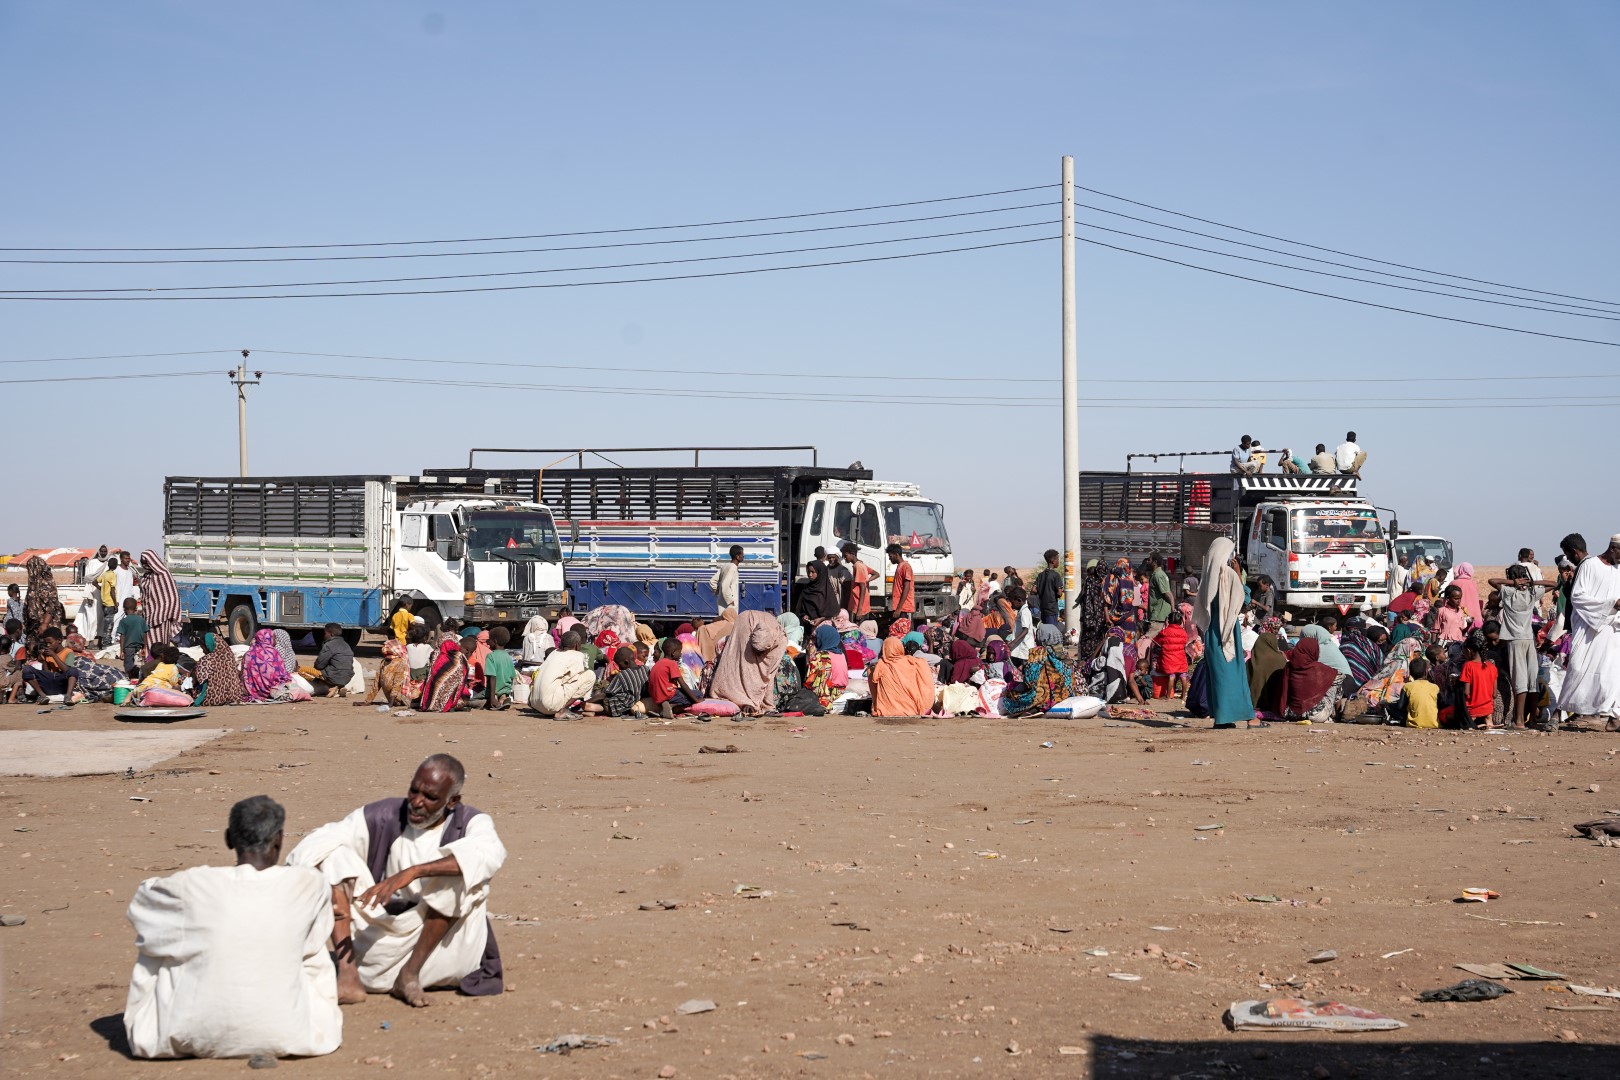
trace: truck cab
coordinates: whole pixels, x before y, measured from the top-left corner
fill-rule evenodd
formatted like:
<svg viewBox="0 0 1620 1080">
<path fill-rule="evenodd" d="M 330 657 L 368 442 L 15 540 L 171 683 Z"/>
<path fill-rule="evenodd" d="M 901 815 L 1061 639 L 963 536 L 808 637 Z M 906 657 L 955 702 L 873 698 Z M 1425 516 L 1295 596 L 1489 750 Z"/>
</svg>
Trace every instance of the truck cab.
<svg viewBox="0 0 1620 1080">
<path fill-rule="evenodd" d="M 1389 546 L 1375 508 L 1361 501 L 1278 500 L 1256 504 L 1244 535 L 1244 562 L 1249 575 L 1267 574 L 1276 585 L 1281 605 L 1290 609 L 1337 609 L 1343 614 L 1355 609 L 1380 610 L 1388 604 Z"/>
<path fill-rule="evenodd" d="M 890 544 L 900 545 L 914 572 L 918 616 L 925 618 L 943 618 L 957 610 L 949 584 L 956 570 L 944 519 L 944 507 L 923 497 L 917 484 L 868 480 L 823 480 L 807 501 L 799 550 L 812 553 L 817 546 L 838 552 L 847 541 L 857 544 L 859 560 L 874 571 L 872 594 L 876 606 L 892 593 L 893 569 L 885 551 Z M 795 582 L 804 581 L 803 567 L 795 567 Z"/>
<path fill-rule="evenodd" d="M 550 510 L 537 503 L 495 498 L 452 498 L 411 501 L 399 511 L 400 548 L 394 572 L 394 592 L 433 603 L 434 612 L 423 617 L 431 623 L 437 617 L 456 617 L 483 625 L 520 622 L 538 614 L 553 619 L 567 611 L 561 545 Z"/>
<path fill-rule="evenodd" d="M 1452 541 L 1440 536 L 1414 534 L 1403 531 L 1393 542 L 1396 559 L 1407 555 L 1410 567 L 1415 567 L 1420 559 L 1438 570 L 1442 576 L 1456 563 Z"/>
</svg>

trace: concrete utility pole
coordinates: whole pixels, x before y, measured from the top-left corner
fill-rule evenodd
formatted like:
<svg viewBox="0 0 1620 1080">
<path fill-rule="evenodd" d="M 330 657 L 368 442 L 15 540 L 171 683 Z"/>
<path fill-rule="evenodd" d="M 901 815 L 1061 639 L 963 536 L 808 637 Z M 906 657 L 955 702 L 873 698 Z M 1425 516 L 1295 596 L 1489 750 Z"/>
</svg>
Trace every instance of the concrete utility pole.
<svg viewBox="0 0 1620 1080">
<path fill-rule="evenodd" d="M 1068 631 L 1077 632 L 1080 624 L 1077 583 L 1080 570 L 1081 544 L 1079 493 L 1079 453 L 1074 230 L 1074 188 L 1072 156 L 1063 156 L 1061 196 L 1062 202 L 1062 433 L 1063 451 L 1065 626 Z"/>
<path fill-rule="evenodd" d="M 239 430 L 239 475 L 244 477 L 248 475 L 248 446 L 246 428 L 246 387 L 259 385 L 263 373 L 259 371 L 253 372 L 254 379 L 248 380 L 246 363 L 251 351 L 245 349 L 241 351 L 242 360 L 234 372 L 227 372 L 237 390 Z"/>
</svg>

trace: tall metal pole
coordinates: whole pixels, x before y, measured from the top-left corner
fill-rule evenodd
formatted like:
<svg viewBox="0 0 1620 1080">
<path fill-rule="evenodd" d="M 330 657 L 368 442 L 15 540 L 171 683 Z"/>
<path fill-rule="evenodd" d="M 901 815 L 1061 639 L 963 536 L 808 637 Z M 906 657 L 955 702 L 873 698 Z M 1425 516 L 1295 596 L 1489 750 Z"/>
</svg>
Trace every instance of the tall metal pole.
<svg viewBox="0 0 1620 1080">
<path fill-rule="evenodd" d="M 1077 582 L 1080 569 L 1081 545 L 1079 490 L 1078 378 L 1077 373 L 1073 157 L 1062 157 L 1061 197 L 1062 201 L 1062 413 L 1064 521 L 1065 626 L 1068 631 L 1078 633 L 1080 624 Z"/>
<path fill-rule="evenodd" d="M 243 349 L 241 353 L 242 359 L 234 373 L 227 372 L 237 390 L 238 402 L 239 444 L 239 475 L 246 477 L 248 473 L 248 447 L 246 427 L 246 403 L 245 390 L 248 385 L 257 386 L 262 376 L 262 372 L 255 371 L 253 379 L 249 380 L 246 365 L 251 350 Z"/>
</svg>

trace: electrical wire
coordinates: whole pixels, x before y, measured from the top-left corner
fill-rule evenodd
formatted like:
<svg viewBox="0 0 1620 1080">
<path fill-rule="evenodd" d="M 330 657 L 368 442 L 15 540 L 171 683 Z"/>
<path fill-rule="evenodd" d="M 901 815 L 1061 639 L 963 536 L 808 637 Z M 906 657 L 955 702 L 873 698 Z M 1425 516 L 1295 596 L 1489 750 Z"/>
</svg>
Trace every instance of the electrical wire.
<svg viewBox="0 0 1620 1080">
<path fill-rule="evenodd" d="M 444 295 L 619 285 L 753 275 L 757 274 L 920 258 L 930 256 L 977 251 L 1049 241 L 1056 237 L 1038 237 L 928 251 L 736 270 L 583 282 L 556 282 L 440 289 L 378 290 L 352 292 L 294 293 L 265 293 L 218 296 L 142 296 L 108 295 L 76 296 L 0 294 L 0 301 L 22 302 L 186 302 Z"/>
<path fill-rule="evenodd" d="M 1482 284 L 1597 304 L 1620 307 L 1620 301 L 1609 301 L 1538 289 L 1460 275 L 1357 254 L 1350 252 L 1282 237 L 1193 215 L 1121 196 L 1097 189 L 1076 185 L 1076 189 L 1159 212 L 1247 234 L 1369 262 Z"/>
<path fill-rule="evenodd" d="M 367 260 L 388 260 L 511 255 L 657 246 L 725 241 L 881 227 L 1052 207 L 1053 203 L 1046 201 L 1005 207 L 892 219 L 877 222 L 855 223 L 699 237 L 634 241 L 478 251 L 422 252 L 346 255 L 233 258 L 166 259 L 91 259 L 77 260 L 31 259 L 0 259 L 0 265 L 177 265 L 329 262 Z"/>
<path fill-rule="evenodd" d="M 1052 220 L 886 239 L 778 250 L 619 263 L 526 270 L 382 278 L 289 282 L 264 282 L 247 284 L 162 286 L 99 288 L 0 289 L 0 294 L 24 294 L 33 295 L 188 292 L 275 288 L 309 288 L 367 284 L 388 284 L 495 278 L 622 269 L 801 254 L 820 251 L 837 250 L 1009 231 L 1029 227 L 1059 225 L 1059 220 Z"/>
<path fill-rule="evenodd" d="M 303 244 L 170 247 L 0 247 L 2 252 L 166 252 L 346 249 L 360 247 L 393 247 L 516 241 L 702 228 L 868 212 L 878 210 L 961 201 L 1048 189 L 1061 186 L 1056 182 L 1002 190 L 840 209 L 694 223 L 533 234 L 398 241 Z"/>
<path fill-rule="evenodd" d="M 26 359 L 0 359 L 0 365 L 50 363 L 58 363 L 123 359 L 167 358 L 187 356 L 197 356 L 236 351 L 215 349 L 211 350 L 201 350 L 131 354 L 110 354 L 91 356 L 57 357 Z"/>
<path fill-rule="evenodd" d="M 1577 317 L 1620 322 L 1620 314 L 1594 314 L 1587 311 L 1564 310 L 1533 304 L 1521 304 L 1440 290 L 1429 289 L 1293 265 L 1160 238 L 1085 222 L 1082 227 L 1232 259 L 1312 274 L 1406 291 L 1422 293 L 1475 302 Z"/>
<path fill-rule="evenodd" d="M 1454 323 L 1501 330 L 1538 337 L 1615 347 L 1620 347 L 1620 343 L 1490 323 L 1378 303 L 1304 288 L 1234 273 L 1089 239 L 1076 237 L 1082 242 L 1112 250 L 1236 279 L 1267 285 L 1299 293 L 1343 301 L 1357 305 L 1410 314 Z"/>
<path fill-rule="evenodd" d="M 1214 240 L 1221 243 L 1282 255 L 1289 257 L 1397 279 L 1436 285 L 1445 288 L 1584 310 L 1608 312 L 1613 309 L 1553 300 L 1542 300 L 1517 293 L 1478 288 L 1409 275 L 1394 273 L 1247 242 L 1170 224 L 1085 203 L 1076 203 L 1076 209 L 1090 210 L 1176 232 Z M 1088 227 L 1103 228 L 1099 224 Z"/>
<path fill-rule="evenodd" d="M 230 374 L 217 370 L 146 373 L 119 373 L 84 376 L 62 376 L 10 379 L 0 380 L 0 385 L 11 385 L 55 383 L 103 382 L 113 380 L 133 380 L 174 378 L 200 376 L 217 376 L 221 374 Z"/>
</svg>

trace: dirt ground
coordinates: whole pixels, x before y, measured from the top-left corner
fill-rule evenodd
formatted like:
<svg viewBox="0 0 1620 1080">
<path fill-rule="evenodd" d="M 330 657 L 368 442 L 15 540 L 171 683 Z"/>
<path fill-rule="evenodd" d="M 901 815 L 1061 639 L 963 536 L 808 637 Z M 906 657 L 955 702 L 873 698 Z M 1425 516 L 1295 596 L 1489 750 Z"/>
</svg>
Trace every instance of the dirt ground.
<svg viewBox="0 0 1620 1080">
<path fill-rule="evenodd" d="M 414 765 L 428 753 L 450 751 L 468 764 L 466 800 L 492 814 L 511 854 L 491 897 L 509 985 L 498 1000 L 435 993 L 425 1011 L 380 996 L 345 1010 L 345 1044 L 328 1058 L 280 1063 L 286 1076 L 744 1077 L 1088 1076 L 1093 1077 L 1613 1077 L 1620 1074 L 1620 1001 L 1572 996 L 1560 982 L 1512 982 L 1513 995 L 1479 1004 L 1416 1004 L 1414 994 L 1469 978 L 1454 963 L 1528 962 L 1588 985 L 1620 985 L 1620 850 L 1574 837 L 1568 825 L 1620 805 L 1620 740 L 1598 734 L 1442 734 L 1352 726 L 1213 732 L 1199 722 L 806 719 L 736 723 L 554 722 L 516 713 L 401 717 L 336 703 L 217 710 L 194 724 L 235 730 L 135 777 L 0 778 L 0 913 L 26 915 L 27 925 L 0 929 L 4 983 L 0 1061 L 8 1075 L 199 1077 L 240 1074 L 245 1062 L 134 1062 L 125 1057 L 120 1016 L 134 951 L 123 909 L 142 878 L 205 862 L 229 862 L 221 837 L 231 803 L 264 792 L 287 805 L 289 839 L 370 799 L 403 794 Z M 1230 1033 L 1221 1022 L 1230 1002 L 1272 996 L 1292 976 L 1308 997 L 1342 1000 L 1408 1021 L 1405 1031 L 1358 1035 Z M 0 728 L 121 729 L 105 705 L 46 715 L 19 705 L 0 709 Z M 613 1037 L 619 1044 L 557 1057 L 534 1049 L 567 1032 Z M 1500 891 L 1488 906 L 1454 903 L 1465 885 Z M 688 999 L 713 999 L 714 1012 L 680 1015 Z M 656 899 L 679 902 L 675 910 L 638 910 Z"/>
</svg>

